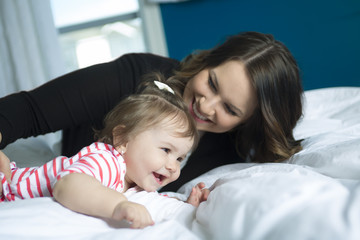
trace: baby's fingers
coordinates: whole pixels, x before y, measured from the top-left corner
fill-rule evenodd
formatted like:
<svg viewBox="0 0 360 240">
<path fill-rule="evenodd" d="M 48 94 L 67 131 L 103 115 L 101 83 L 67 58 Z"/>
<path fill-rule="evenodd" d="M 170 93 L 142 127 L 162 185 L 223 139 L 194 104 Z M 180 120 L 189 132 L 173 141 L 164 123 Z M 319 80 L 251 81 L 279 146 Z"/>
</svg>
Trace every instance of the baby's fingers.
<svg viewBox="0 0 360 240">
<path fill-rule="evenodd" d="M 186 202 L 196 207 L 199 206 L 201 195 L 201 190 L 197 187 L 193 187 L 191 192 Z"/>
<path fill-rule="evenodd" d="M 131 220 L 132 219 L 128 219 L 126 220 L 130 223 L 130 227 L 134 229 L 139 229 L 144 228 L 148 226 L 154 225 L 154 222 L 151 217 L 149 213 L 146 217 L 146 215 L 138 216 L 135 218 Z"/>
<path fill-rule="evenodd" d="M 145 227 L 154 225 L 154 222 L 150 221 L 152 222 L 133 221 L 135 222 L 130 223 L 130 228 L 135 229 L 140 229 L 145 228 Z"/>
<path fill-rule="evenodd" d="M 199 193 L 200 193 L 199 189 L 198 189 L 195 187 L 193 187 L 189 196 L 188 199 L 189 202 L 197 202 L 199 198 Z"/>
<path fill-rule="evenodd" d="M 143 228 L 150 225 L 153 225 L 154 223 L 152 219 L 150 214 L 144 206 L 139 204 L 127 201 L 121 203 L 116 207 L 114 212 L 113 217 L 116 220 L 125 220 L 129 223 L 131 228 Z"/>
<path fill-rule="evenodd" d="M 203 182 L 199 182 L 195 187 L 199 189 L 203 189 L 205 187 L 205 183 Z"/>
<path fill-rule="evenodd" d="M 200 202 L 206 201 L 207 200 L 210 193 L 210 190 L 208 189 L 202 189 L 201 192 L 202 190 L 202 194 Z"/>
</svg>

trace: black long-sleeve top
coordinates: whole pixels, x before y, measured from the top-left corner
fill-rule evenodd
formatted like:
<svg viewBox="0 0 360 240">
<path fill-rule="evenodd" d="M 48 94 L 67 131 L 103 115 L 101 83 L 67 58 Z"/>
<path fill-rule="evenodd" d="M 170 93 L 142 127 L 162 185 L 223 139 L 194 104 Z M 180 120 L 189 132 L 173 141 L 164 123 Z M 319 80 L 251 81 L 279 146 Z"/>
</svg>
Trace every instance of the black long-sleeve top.
<svg viewBox="0 0 360 240">
<path fill-rule="evenodd" d="M 138 54 L 126 54 L 113 61 L 84 68 L 67 74 L 53 80 L 31 91 L 12 94 L 0 99 L 0 131 L 2 135 L 1 150 L 10 143 L 18 139 L 63 130 L 62 143 L 62 155 L 71 156 L 78 152 L 81 148 L 94 142 L 93 129 L 100 129 L 103 125 L 103 120 L 106 114 L 123 98 L 135 92 L 144 74 L 155 72 L 160 72 L 168 78 L 179 65 L 177 60 L 150 54 Z M 240 161 L 229 133 L 220 134 L 206 133 L 202 138 L 197 148 L 190 157 L 187 164 L 182 170 L 180 178 L 175 182 L 168 185 L 162 190 L 177 190 L 181 185 L 207 171 L 221 165 L 238 162 Z"/>
</svg>

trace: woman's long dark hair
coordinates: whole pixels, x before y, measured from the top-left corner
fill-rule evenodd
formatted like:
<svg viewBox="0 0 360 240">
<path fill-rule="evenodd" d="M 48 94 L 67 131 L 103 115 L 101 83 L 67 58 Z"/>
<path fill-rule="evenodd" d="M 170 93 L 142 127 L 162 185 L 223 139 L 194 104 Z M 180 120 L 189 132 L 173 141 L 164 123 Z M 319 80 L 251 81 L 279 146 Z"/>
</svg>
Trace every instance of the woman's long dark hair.
<svg viewBox="0 0 360 240">
<path fill-rule="evenodd" d="M 213 68 L 232 60 L 240 61 L 244 64 L 248 77 L 252 83 L 257 95 L 257 100 L 258 104 L 252 116 L 245 122 L 236 127 L 232 132 L 236 141 L 236 147 L 239 154 L 242 158 L 249 157 L 252 161 L 261 162 L 278 162 L 286 159 L 302 149 L 301 147 L 300 140 L 295 140 L 293 134 L 293 130 L 302 113 L 302 100 L 303 90 L 298 66 L 294 58 L 286 46 L 282 43 L 274 39 L 272 35 L 255 32 L 245 32 L 230 37 L 222 44 L 210 50 L 199 51 L 189 56 L 182 61 L 180 70 L 172 77 L 185 83 L 202 70 L 208 68 Z"/>
</svg>

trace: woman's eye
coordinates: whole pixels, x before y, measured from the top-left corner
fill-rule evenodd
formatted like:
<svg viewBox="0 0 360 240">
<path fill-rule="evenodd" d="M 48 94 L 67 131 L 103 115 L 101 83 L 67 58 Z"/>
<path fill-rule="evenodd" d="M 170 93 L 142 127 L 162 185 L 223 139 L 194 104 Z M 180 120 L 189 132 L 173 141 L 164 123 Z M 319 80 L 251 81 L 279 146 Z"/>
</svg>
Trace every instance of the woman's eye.
<svg viewBox="0 0 360 240">
<path fill-rule="evenodd" d="M 225 105 L 225 110 L 230 114 L 234 116 L 238 116 L 237 115 L 228 105 Z"/>
<path fill-rule="evenodd" d="M 169 153 L 170 151 L 170 149 L 166 148 L 162 148 L 162 149 L 165 153 Z"/>
<path fill-rule="evenodd" d="M 216 91 L 216 88 L 210 74 L 209 73 L 208 83 L 210 87 L 213 91 Z"/>
</svg>

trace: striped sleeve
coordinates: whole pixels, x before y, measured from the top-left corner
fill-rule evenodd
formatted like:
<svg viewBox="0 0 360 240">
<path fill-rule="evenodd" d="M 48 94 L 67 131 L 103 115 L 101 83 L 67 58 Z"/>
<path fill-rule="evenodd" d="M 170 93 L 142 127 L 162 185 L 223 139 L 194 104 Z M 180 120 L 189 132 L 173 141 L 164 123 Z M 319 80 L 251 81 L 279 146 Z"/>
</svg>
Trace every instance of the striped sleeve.
<svg viewBox="0 0 360 240">
<path fill-rule="evenodd" d="M 63 177 L 71 173 L 84 173 L 93 177 L 100 181 L 104 186 L 109 187 L 115 189 L 116 184 L 117 182 L 117 178 L 119 174 L 119 169 L 116 157 L 112 155 L 110 151 L 98 151 L 94 153 L 89 153 L 84 155 L 77 161 L 62 171 L 56 176 L 58 180 Z"/>
</svg>

